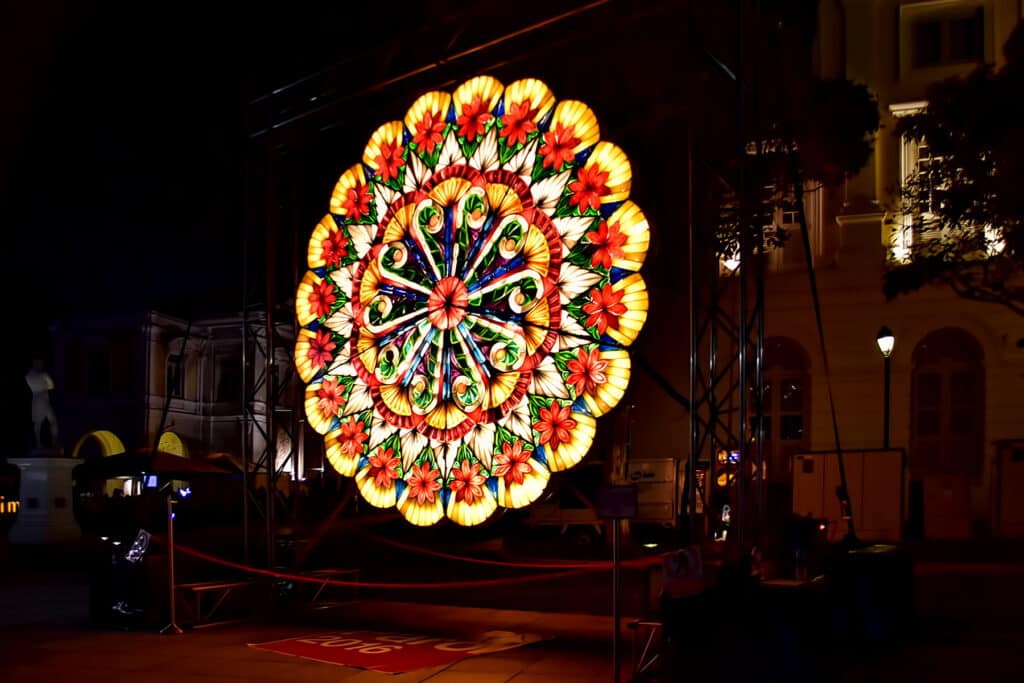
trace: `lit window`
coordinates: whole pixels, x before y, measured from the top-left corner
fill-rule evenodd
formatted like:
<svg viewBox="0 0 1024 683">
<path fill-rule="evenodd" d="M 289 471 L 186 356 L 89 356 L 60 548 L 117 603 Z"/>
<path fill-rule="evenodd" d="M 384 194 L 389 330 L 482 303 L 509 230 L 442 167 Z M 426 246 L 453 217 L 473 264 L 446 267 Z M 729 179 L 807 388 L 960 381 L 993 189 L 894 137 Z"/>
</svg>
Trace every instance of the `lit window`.
<svg viewBox="0 0 1024 683">
<path fill-rule="evenodd" d="M 918 215 L 902 214 L 893 223 L 894 227 L 889 240 L 890 246 L 889 259 L 897 263 L 908 263 L 915 245 L 922 245 L 942 239 L 942 232 L 933 220 L 932 212 L 937 208 L 936 192 L 945 189 L 946 185 L 936 181 L 932 172 L 935 165 L 941 161 L 942 157 L 934 155 L 926 140 L 916 141 L 903 136 L 901 140 L 899 179 L 901 192 L 912 182 L 919 182 L 921 193 L 926 194 L 927 209 Z M 993 256 L 1002 252 L 1006 248 L 1001 232 L 990 225 L 982 226 L 984 241 L 984 253 L 978 256 Z M 890 111 L 896 117 L 918 113 L 927 105 L 923 101 L 891 106 Z"/>
</svg>

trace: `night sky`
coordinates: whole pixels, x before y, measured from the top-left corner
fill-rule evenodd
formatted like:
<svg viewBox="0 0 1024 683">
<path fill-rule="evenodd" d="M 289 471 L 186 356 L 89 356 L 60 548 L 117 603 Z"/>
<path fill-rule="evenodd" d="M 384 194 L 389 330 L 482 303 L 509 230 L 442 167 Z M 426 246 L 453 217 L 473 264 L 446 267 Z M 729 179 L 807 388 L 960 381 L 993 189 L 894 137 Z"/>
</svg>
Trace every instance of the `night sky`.
<svg viewBox="0 0 1024 683">
<path fill-rule="evenodd" d="M 220 3 L 175 3 L 158 12 L 151 3 L 126 3 L 17 0 L 0 4 L 0 213 L 6 240 L 4 277 L 7 362 L 3 379 L 4 393 L 27 408 L 28 395 L 22 376 L 35 356 L 52 363 L 48 324 L 66 316 L 88 316 L 156 309 L 183 316 L 232 313 L 241 309 L 241 284 L 245 126 L 245 102 L 279 82 L 312 68 L 345 43 L 318 40 L 332 25 L 312 20 L 314 9 L 291 8 L 286 16 L 250 6 L 244 16 L 213 7 Z M 19 410 L 10 418 L 20 432 Z"/>
<path fill-rule="evenodd" d="M 0 8 L 0 188 L 5 236 L 13 240 L 5 271 L 9 309 L 31 329 L 23 344 L 36 347 L 48 321 L 67 315 L 157 308 L 182 315 L 240 310 L 246 136 L 245 103 L 277 86 L 359 51 L 383 35 L 369 28 L 382 20 L 368 3 L 339 3 L 331 9 L 318 4 L 287 3 L 287 9 L 248 5 L 243 13 L 211 3 L 175 3 L 160 11 L 150 4 L 20 0 Z M 455 7 L 465 3 L 418 2 L 387 20 L 389 33 L 415 30 L 418 14 L 429 16 L 438 6 Z"/>
<path fill-rule="evenodd" d="M 265 200 L 253 194 L 252 171 L 247 102 L 328 65 L 341 65 L 330 84 L 341 101 L 376 82 L 437 60 L 444 51 L 478 45 L 585 2 L 553 8 L 549 0 L 520 0 L 511 13 L 508 4 L 483 0 L 419 0 L 383 14 L 378 3 L 285 3 L 281 7 L 180 2 L 157 10 L 153 4 L 59 0 L 17 0 L 0 5 L 0 203 L 4 237 L 11 240 L 4 269 L 8 338 L 16 352 L 4 378 L 24 389 L 22 375 L 34 356 L 49 357 L 48 323 L 65 317 L 159 310 L 183 317 L 237 313 L 242 306 L 243 229 Z M 321 138 L 308 138 L 295 163 L 304 175 L 291 222 L 310 231 L 322 214 L 337 175 L 357 159 L 372 129 L 388 117 L 400 117 L 419 93 L 485 71 L 509 82 L 528 75 L 544 79 L 560 98 L 584 99 L 599 114 L 603 133 L 625 149 L 646 180 L 634 181 L 633 195 L 654 223 L 676 202 L 672 175 L 655 173 L 678 159 L 682 137 L 655 135 L 671 128 L 683 101 L 674 70 L 648 69 L 651 64 L 671 64 L 678 56 L 677 24 L 654 12 L 678 7 L 670 2 L 636 5 L 619 1 L 548 30 L 535 32 L 369 98 L 352 99 L 331 113 L 333 129 Z M 678 271 L 678 264 L 659 259 L 653 242 L 647 277 Z"/>
</svg>

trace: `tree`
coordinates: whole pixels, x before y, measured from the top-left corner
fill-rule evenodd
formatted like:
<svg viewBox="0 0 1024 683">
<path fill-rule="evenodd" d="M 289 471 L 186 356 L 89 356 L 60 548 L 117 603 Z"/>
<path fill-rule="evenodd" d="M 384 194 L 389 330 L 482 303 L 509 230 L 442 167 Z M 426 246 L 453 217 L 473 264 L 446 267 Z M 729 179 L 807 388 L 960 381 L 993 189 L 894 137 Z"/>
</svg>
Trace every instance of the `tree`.
<svg viewBox="0 0 1024 683">
<path fill-rule="evenodd" d="M 1024 316 L 1024 21 L 1015 28 L 1004 48 L 1006 64 L 997 71 L 987 64 L 964 76 L 935 83 L 927 92 L 928 104 L 923 110 L 898 121 L 897 133 L 926 146 L 927 156 L 901 188 L 893 220 L 895 233 L 908 248 L 887 268 L 883 290 L 890 300 L 934 282 L 948 285 L 961 297 L 1003 305 Z"/>
<path fill-rule="evenodd" d="M 756 84 L 750 97 L 747 154 L 740 159 L 747 181 L 745 201 L 747 216 L 741 216 L 741 199 L 734 193 L 724 199 L 717 234 L 717 255 L 729 259 L 739 255 L 741 231 L 774 224 L 778 209 L 796 212 L 799 224 L 807 223 L 803 211 L 803 195 L 806 183 L 833 188 L 860 171 L 870 158 L 880 121 L 877 103 L 865 85 L 842 78 L 821 79 L 813 71 L 811 52 L 817 29 L 817 4 L 788 0 L 770 0 L 760 5 L 759 21 L 754 25 L 750 58 L 758 63 L 747 70 L 755 74 Z M 754 253 L 782 246 L 788 237 L 777 225 L 763 233 L 763 249 L 758 247 L 759 236 L 754 237 Z"/>
</svg>

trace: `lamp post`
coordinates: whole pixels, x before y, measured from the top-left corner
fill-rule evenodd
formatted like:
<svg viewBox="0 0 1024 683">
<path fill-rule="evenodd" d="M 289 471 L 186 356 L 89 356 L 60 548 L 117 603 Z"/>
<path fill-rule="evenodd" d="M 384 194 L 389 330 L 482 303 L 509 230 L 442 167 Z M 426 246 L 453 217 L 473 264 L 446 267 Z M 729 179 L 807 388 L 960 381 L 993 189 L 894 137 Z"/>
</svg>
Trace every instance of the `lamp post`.
<svg viewBox="0 0 1024 683">
<path fill-rule="evenodd" d="M 876 337 L 876 343 L 884 359 L 884 415 L 883 438 L 883 448 L 889 449 L 890 417 L 890 397 L 891 373 L 890 358 L 895 339 L 893 332 L 888 327 L 883 325 L 879 330 Z"/>
</svg>

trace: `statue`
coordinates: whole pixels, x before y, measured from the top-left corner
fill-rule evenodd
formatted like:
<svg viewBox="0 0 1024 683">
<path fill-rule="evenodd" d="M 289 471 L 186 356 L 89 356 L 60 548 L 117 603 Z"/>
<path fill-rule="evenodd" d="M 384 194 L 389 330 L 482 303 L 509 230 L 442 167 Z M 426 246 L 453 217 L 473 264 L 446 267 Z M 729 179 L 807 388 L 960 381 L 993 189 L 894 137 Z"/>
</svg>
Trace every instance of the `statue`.
<svg viewBox="0 0 1024 683">
<path fill-rule="evenodd" d="M 49 392 L 54 389 L 54 383 L 49 374 L 44 370 L 42 361 L 35 360 L 30 370 L 26 373 L 25 378 L 32 393 L 32 417 L 36 449 L 44 447 L 42 436 L 44 421 L 48 423 L 49 434 L 50 438 L 48 446 L 52 448 L 56 447 L 58 430 L 56 416 L 50 402 Z"/>
</svg>

